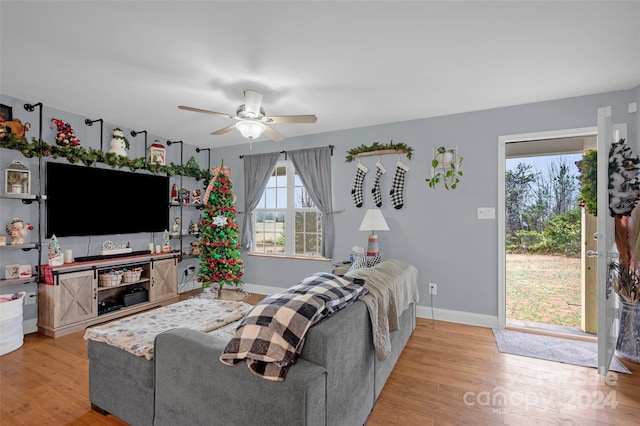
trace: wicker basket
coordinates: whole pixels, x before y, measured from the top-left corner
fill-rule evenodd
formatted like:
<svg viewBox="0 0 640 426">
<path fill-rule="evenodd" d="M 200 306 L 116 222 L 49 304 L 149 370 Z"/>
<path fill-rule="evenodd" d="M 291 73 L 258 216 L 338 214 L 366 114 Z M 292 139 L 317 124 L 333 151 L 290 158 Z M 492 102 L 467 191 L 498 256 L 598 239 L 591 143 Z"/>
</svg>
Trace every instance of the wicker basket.
<svg viewBox="0 0 640 426">
<path fill-rule="evenodd" d="M 124 271 L 122 281 L 125 283 L 129 283 L 134 282 L 140 280 L 142 269 L 135 268 L 137 269 Z"/>
<path fill-rule="evenodd" d="M 118 271 L 114 274 L 109 273 L 99 274 L 99 286 L 104 287 L 112 287 L 120 285 L 123 278 L 123 273 L 120 271 Z"/>
</svg>

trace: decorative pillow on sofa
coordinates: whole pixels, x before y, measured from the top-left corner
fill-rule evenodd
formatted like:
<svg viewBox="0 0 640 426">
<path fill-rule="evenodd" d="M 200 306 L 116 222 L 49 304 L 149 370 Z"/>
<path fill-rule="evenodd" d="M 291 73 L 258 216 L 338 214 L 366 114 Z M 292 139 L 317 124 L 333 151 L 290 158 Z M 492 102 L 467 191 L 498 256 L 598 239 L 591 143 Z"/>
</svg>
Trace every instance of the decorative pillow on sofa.
<svg viewBox="0 0 640 426">
<path fill-rule="evenodd" d="M 381 259 L 379 255 L 377 256 L 366 256 L 366 267 L 372 267 L 378 264 L 378 262 L 379 264 Z"/>
<path fill-rule="evenodd" d="M 345 275 L 356 270 L 361 269 L 367 268 L 367 260 L 364 254 L 360 254 L 355 256 L 354 260 L 351 266 Z"/>
<path fill-rule="evenodd" d="M 314 294 L 321 298 L 325 301 L 325 308 L 322 313 L 322 318 L 330 316 L 336 312 L 354 302 L 360 296 L 369 292 L 364 286 L 364 280 L 359 278 L 351 277 L 341 277 L 328 273 L 321 272 L 313 274 L 287 290 L 288 293 L 303 294 Z"/>
</svg>

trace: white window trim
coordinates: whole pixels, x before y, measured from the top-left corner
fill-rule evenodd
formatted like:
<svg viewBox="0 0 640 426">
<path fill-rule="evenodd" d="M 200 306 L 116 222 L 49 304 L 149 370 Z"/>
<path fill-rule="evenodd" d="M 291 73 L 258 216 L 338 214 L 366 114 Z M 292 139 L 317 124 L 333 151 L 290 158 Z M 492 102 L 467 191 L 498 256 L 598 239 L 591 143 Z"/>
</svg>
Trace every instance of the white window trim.
<svg viewBox="0 0 640 426">
<path fill-rule="evenodd" d="M 312 208 L 307 207 L 295 208 L 295 179 L 296 171 L 291 160 L 279 160 L 275 166 L 274 170 L 280 167 L 285 167 L 287 180 L 286 184 L 287 192 L 286 209 L 278 208 L 256 208 L 253 212 L 266 211 L 284 211 L 285 215 L 285 224 L 290 224 L 290 226 L 285 226 L 285 253 L 268 253 L 256 251 L 256 239 L 254 234 L 250 255 L 269 257 L 290 258 L 310 260 L 331 260 L 324 257 L 320 254 L 316 255 L 299 254 L 295 254 L 295 212 L 313 211 L 321 214 L 320 210 L 316 207 Z M 254 214 L 254 229 L 258 229 L 255 221 L 258 214 Z"/>
</svg>

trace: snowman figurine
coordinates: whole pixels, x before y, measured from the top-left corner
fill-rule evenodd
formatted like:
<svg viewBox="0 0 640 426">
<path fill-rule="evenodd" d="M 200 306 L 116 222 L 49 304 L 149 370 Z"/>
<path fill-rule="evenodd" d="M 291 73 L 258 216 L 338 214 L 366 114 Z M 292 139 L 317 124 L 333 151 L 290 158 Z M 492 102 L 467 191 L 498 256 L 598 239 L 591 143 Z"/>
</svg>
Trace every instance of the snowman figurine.
<svg viewBox="0 0 640 426">
<path fill-rule="evenodd" d="M 129 149 L 129 143 L 124 134 L 120 128 L 115 128 L 113 132 L 110 147 L 109 153 L 114 153 L 121 156 L 127 157 L 127 153 L 125 149 Z"/>
</svg>

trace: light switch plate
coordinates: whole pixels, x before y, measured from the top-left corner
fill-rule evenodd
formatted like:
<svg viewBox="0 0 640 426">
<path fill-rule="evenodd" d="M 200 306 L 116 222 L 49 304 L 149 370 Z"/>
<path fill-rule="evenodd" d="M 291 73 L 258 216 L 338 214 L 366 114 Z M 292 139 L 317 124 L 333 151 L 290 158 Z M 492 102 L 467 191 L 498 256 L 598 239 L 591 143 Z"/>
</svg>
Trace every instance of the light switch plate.
<svg viewBox="0 0 640 426">
<path fill-rule="evenodd" d="M 495 208 L 491 207 L 481 207 L 477 209 L 477 218 L 480 219 L 495 219 Z"/>
</svg>

